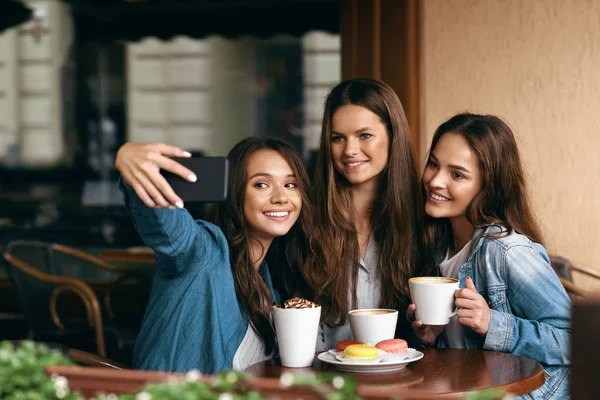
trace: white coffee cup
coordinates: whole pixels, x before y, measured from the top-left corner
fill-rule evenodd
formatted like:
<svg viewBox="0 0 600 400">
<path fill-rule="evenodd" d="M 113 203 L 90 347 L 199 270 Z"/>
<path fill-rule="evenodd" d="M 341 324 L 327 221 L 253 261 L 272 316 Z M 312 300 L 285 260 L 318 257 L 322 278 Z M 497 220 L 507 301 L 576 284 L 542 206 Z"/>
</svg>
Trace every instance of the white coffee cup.
<svg viewBox="0 0 600 400">
<path fill-rule="evenodd" d="M 419 320 L 425 325 L 445 325 L 449 323 L 451 317 L 456 315 L 457 309 L 455 305 L 455 291 L 459 289 L 459 282 L 457 279 L 445 277 L 430 277 L 416 277 L 409 279 L 410 294 L 413 302 L 416 306 L 415 320 Z"/>
<path fill-rule="evenodd" d="M 273 306 L 273 316 L 279 348 L 281 364 L 285 367 L 295 367 L 299 368 L 311 366 L 314 359 L 320 319 L 321 313 L 321 307 L 295 309 L 297 308 L 282 308 Z"/>
<path fill-rule="evenodd" d="M 349 311 L 348 316 L 354 340 L 357 340 L 367 344 L 374 345 L 380 341 L 394 338 L 395 334 L 398 317 L 398 311 L 391 309 L 358 309 Z"/>
</svg>

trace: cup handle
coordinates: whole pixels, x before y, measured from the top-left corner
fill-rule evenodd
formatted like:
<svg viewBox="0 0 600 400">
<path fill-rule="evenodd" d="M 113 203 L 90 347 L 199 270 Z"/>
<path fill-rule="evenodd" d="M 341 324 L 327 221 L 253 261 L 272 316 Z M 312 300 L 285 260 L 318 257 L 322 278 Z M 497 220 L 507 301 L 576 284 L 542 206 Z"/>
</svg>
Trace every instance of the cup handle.
<svg viewBox="0 0 600 400">
<path fill-rule="evenodd" d="M 455 307 L 454 311 L 450 314 L 450 317 L 452 317 L 456 315 L 458 311 L 459 307 L 455 306 Z M 456 292 L 457 291 L 461 289 L 459 288 L 458 288 L 454 291 Z"/>
<path fill-rule="evenodd" d="M 450 314 L 450 317 L 452 317 L 456 315 L 458 310 L 458 307 L 455 307 L 454 311 Z"/>
</svg>

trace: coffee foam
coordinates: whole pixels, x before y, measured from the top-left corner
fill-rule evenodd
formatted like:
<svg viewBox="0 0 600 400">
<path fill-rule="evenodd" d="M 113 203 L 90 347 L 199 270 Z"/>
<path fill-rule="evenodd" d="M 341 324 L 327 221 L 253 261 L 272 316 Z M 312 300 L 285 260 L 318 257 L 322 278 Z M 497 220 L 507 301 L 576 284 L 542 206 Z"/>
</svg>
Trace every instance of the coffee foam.
<svg viewBox="0 0 600 400">
<path fill-rule="evenodd" d="M 442 284 L 454 284 L 458 282 L 459 281 L 453 278 L 443 277 L 414 277 L 416 278 L 411 278 L 410 281 L 420 283 Z"/>
<path fill-rule="evenodd" d="M 278 308 L 291 309 L 297 309 L 316 308 L 320 306 L 318 304 L 308 300 L 297 297 L 295 297 L 285 301 L 283 307 L 280 305 L 276 305 L 274 306 Z"/>
<path fill-rule="evenodd" d="M 395 311 L 394 310 L 382 309 L 368 309 L 364 310 L 355 310 L 350 312 L 350 314 L 355 315 L 377 315 L 394 313 Z"/>
</svg>

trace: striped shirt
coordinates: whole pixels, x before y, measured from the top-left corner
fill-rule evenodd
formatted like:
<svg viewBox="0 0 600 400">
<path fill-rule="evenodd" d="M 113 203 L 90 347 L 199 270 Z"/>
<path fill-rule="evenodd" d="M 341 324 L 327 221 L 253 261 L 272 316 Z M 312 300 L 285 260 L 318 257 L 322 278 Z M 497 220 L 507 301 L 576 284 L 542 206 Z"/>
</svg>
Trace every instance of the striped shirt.
<svg viewBox="0 0 600 400">
<path fill-rule="evenodd" d="M 264 344 L 260 338 L 256 333 L 250 324 L 248 324 L 248 328 L 244 337 L 234 356 L 232 366 L 233 370 L 241 371 L 256 363 L 273 358 L 271 354 L 265 356 L 265 348 Z"/>
</svg>

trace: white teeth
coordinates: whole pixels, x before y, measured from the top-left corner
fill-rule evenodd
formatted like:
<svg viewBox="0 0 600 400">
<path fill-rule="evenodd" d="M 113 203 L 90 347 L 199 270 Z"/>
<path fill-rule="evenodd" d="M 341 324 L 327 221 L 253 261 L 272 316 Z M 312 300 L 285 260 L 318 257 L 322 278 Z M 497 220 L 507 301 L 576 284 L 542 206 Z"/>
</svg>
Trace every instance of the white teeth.
<svg viewBox="0 0 600 400">
<path fill-rule="evenodd" d="M 289 212 L 266 212 L 264 213 L 266 216 L 273 217 L 283 217 L 288 216 Z"/>
<path fill-rule="evenodd" d="M 364 161 L 360 161 L 362 162 L 348 163 L 345 164 L 350 167 L 354 167 L 360 165 L 364 163 Z"/>
<path fill-rule="evenodd" d="M 431 193 L 431 197 L 436 200 L 441 201 L 447 201 L 450 199 L 448 198 L 437 195 L 433 193 Z"/>
</svg>

